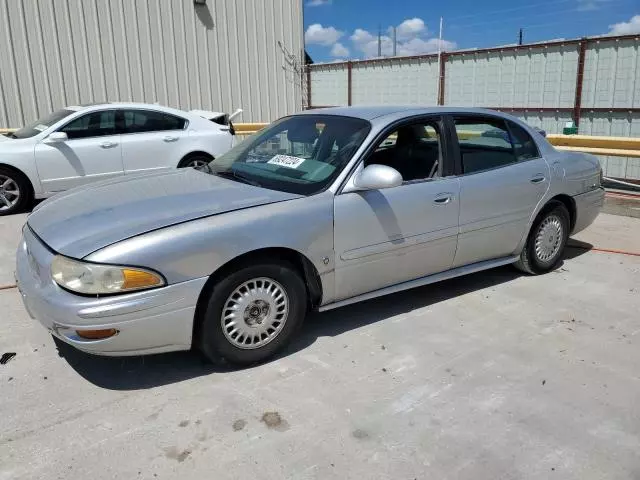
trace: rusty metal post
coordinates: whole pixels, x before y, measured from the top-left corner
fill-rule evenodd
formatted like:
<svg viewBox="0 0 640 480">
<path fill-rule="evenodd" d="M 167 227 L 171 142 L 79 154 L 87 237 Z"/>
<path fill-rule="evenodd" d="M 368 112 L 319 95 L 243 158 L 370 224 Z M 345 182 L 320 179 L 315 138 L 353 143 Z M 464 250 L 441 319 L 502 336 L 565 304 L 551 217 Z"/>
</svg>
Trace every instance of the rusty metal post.
<svg viewBox="0 0 640 480">
<path fill-rule="evenodd" d="M 445 74 L 446 70 L 445 66 L 448 56 L 449 55 L 443 52 L 441 56 L 439 68 L 439 72 L 438 95 L 438 105 L 444 105 L 445 91 Z"/>
<path fill-rule="evenodd" d="M 312 96 L 311 95 L 311 67 L 310 65 L 306 65 L 306 76 L 307 102 L 306 109 L 310 109 L 311 107 Z"/>
<path fill-rule="evenodd" d="M 573 117 L 576 128 L 579 126 L 581 111 L 581 107 L 585 59 L 587 40 L 585 39 L 581 39 L 578 45 L 578 57 L 576 81 L 574 106 L 573 111 Z"/>
<path fill-rule="evenodd" d="M 347 105 L 350 106 L 352 105 L 352 62 L 348 60 L 347 65 Z"/>
</svg>

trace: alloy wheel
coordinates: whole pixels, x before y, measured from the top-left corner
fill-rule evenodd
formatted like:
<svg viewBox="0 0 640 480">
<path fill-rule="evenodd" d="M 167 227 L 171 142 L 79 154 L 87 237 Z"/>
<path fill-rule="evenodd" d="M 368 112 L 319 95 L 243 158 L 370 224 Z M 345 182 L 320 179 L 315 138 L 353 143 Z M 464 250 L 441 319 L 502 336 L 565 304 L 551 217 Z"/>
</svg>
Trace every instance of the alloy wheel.
<svg viewBox="0 0 640 480">
<path fill-rule="evenodd" d="M 233 345 L 242 349 L 256 349 L 262 347 L 275 339 L 282 330 L 289 314 L 289 299 L 283 286 L 271 278 L 261 277 L 252 279 L 243 283 L 232 292 L 227 299 L 222 310 L 221 321 L 222 330 L 227 340 Z"/>
<path fill-rule="evenodd" d="M 535 239 L 534 250 L 539 261 L 544 262 L 548 262 L 555 258 L 558 254 L 562 243 L 563 235 L 563 227 L 561 219 L 556 215 L 549 215 L 540 223 Z"/>
<path fill-rule="evenodd" d="M 21 197 L 20 189 L 16 181 L 10 177 L 4 175 L 0 175 L 0 210 L 8 210 L 14 208 L 19 201 Z"/>
</svg>

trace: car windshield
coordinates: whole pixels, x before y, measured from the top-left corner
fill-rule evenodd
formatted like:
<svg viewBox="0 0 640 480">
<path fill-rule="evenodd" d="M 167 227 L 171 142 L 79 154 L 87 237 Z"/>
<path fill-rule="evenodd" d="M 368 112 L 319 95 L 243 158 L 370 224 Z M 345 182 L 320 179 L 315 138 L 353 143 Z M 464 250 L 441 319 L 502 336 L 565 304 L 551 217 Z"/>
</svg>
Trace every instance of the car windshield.
<svg viewBox="0 0 640 480">
<path fill-rule="evenodd" d="M 356 118 L 330 115 L 299 115 L 283 118 L 239 144 L 229 151 L 209 164 L 212 173 L 265 188 L 306 195 L 310 195 L 324 190 L 338 175 L 360 146 L 370 130 L 371 126 L 369 122 Z"/>
<path fill-rule="evenodd" d="M 34 122 L 12 133 L 11 138 L 21 139 L 28 138 L 35 136 L 66 117 L 74 113 L 74 110 L 61 109 L 43 116 Z"/>
</svg>

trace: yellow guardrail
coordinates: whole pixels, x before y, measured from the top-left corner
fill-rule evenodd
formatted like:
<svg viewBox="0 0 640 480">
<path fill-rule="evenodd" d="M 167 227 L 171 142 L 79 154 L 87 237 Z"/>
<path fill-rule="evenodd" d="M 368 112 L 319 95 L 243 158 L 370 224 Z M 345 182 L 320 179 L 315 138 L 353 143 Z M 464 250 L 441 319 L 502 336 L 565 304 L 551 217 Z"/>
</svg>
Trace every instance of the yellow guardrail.
<svg viewBox="0 0 640 480">
<path fill-rule="evenodd" d="M 547 138 L 552 145 L 561 150 L 584 152 L 597 155 L 601 155 L 640 158 L 640 138 L 597 136 L 575 135 L 548 134 Z M 268 123 L 234 123 L 234 127 L 236 131 L 237 135 L 245 136 L 253 134 L 260 130 L 268 125 Z M 9 133 L 17 129 L 0 129 L 0 134 Z"/>
</svg>

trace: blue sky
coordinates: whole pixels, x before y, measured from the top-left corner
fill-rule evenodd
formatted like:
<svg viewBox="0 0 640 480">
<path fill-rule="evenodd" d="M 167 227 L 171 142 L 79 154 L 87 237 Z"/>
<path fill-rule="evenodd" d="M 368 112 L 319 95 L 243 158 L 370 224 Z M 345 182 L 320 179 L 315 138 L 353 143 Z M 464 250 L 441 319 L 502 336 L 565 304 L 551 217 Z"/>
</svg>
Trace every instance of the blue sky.
<svg viewBox="0 0 640 480">
<path fill-rule="evenodd" d="M 316 63 L 347 59 L 369 58 L 377 56 L 377 37 L 379 26 L 383 32 L 383 56 L 392 54 L 392 44 L 389 27 L 397 26 L 397 54 L 402 55 L 430 53 L 438 50 L 439 17 L 444 19 L 443 48 L 450 50 L 511 44 L 516 42 L 519 28 L 524 28 L 524 42 L 609 34 L 640 33 L 640 0 L 533 0 L 526 2 L 510 0 L 451 0 L 447 1 L 419 0 L 304 0 L 305 47 Z"/>
</svg>

